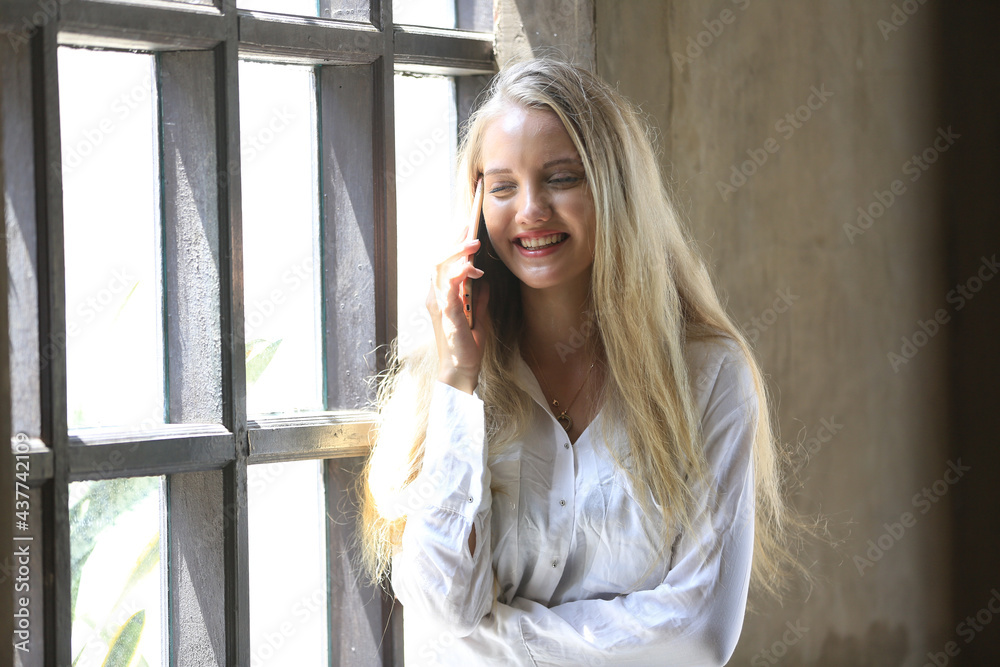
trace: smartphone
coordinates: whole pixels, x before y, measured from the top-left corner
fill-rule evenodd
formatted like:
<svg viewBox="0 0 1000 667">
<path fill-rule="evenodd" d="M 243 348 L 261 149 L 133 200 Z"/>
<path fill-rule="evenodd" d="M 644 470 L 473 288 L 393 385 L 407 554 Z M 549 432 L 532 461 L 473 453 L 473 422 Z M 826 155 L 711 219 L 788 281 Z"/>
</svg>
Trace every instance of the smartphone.
<svg viewBox="0 0 1000 667">
<path fill-rule="evenodd" d="M 467 236 L 467 240 L 472 240 L 478 238 L 480 223 L 482 216 L 482 208 L 484 195 L 483 188 L 483 181 L 481 177 L 477 182 L 472 209 L 473 213 L 469 226 Z M 469 278 L 462 281 L 460 298 L 462 298 L 465 315 L 469 325 L 470 329 L 474 328 L 474 308 L 472 292 L 472 282 Z M 473 262 L 473 256 L 470 256 L 468 261 Z"/>
</svg>

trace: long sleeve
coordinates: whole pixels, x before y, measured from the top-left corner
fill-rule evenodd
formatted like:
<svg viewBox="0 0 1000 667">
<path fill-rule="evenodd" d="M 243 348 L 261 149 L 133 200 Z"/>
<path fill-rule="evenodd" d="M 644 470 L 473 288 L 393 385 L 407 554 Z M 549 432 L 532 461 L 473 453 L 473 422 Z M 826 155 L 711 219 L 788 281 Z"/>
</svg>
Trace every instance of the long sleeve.
<svg viewBox="0 0 1000 667">
<path fill-rule="evenodd" d="M 576 590 L 597 591 L 565 602 L 531 594 L 502 595 L 496 603 L 492 577 L 498 553 L 516 553 L 514 588 L 539 579 L 539 567 L 549 572 L 549 561 L 532 561 L 535 543 L 527 531 L 544 525 L 545 517 L 581 504 L 579 518 L 591 532 L 577 534 L 573 548 L 591 554 L 609 544 L 618 545 L 610 556 L 611 569 L 640 573 L 647 567 L 630 543 L 637 535 L 613 516 L 584 502 L 585 496 L 570 498 L 564 485 L 544 496 L 545 483 L 526 485 L 525 479 L 557 480 L 561 458 L 541 458 L 520 454 L 521 494 L 504 494 L 490 507 L 487 472 L 482 473 L 483 486 L 476 487 L 483 451 L 457 443 L 482 422 L 459 395 L 462 405 L 437 404 L 430 417 L 444 427 L 451 451 L 427 457 L 422 475 L 438 472 L 447 480 L 419 513 L 411 513 L 392 578 L 405 609 L 407 665 L 578 665 L 698 667 L 726 664 L 740 635 L 747 597 L 754 537 L 752 446 L 757 408 L 750 373 L 741 356 L 728 346 L 711 345 L 695 371 L 708 474 L 703 486 L 694 490 L 701 503 L 694 510 L 691 530 L 662 546 L 664 578 L 632 593 L 600 594 L 609 573 L 586 566 L 568 582 Z M 525 525 L 493 535 L 487 533 L 498 512 L 530 516 Z M 532 430 L 524 447 L 537 448 L 552 440 L 549 432 Z M 477 532 L 476 555 L 470 556 L 466 540 L 473 521 Z M 580 466 L 592 456 L 577 442 L 577 475 L 586 474 Z M 558 456 L 575 456 L 567 441 L 550 445 Z M 502 485 L 517 464 L 495 470 Z M 498 578 L 503 590 L 512 571 L 505 565 Z M 551 523 L 538 534 L 553 536 Z M 542 409 L 542 421 L 555 421 Z M 601 475 L 584 484 L 603 483 Z M 469 490 L 479 488 L 482 498 Z M 641 512 L 633 502 L 631 512 Z"/>
<path fill-rule="evenodd" d="M 752 461 L 752 446 L 757 408 L 748 367 L 740 360 L 727 356 L 706 368 L 702 423 L 709 474 L 706 488 L 696 490 L 703 500 L 695 513 L 693 530 L 679 538 L 674 545 L 669 572 L 659 586 L 607 599 L 583 599 L 550 607 L 518 596 L 507 605 L 500 604 L 466 641 L 477 655 L 488 656 L 524 655 L 504 664 L 553 665 L 615 665 L 697 667 L 725 664 L 734 651 L 741 629 L 748 591 L 753 545 L 754 495 Z"/>
<path fill-rule="evenodd" d="M 493 579 L 490 555 L 490 475 L 487 465 L 482 401 L 442 383 L 436 383 L 431 402 L 422 470 L 410 488 L 406 502 L 410 508 L 400 547 L 392 560 L 392 584 L 408 615 L 425 614 L 447 625 L 458 636 L 468 635 L 490 610 L 493 598 Z M 475 553 L 471 554 L 468 543 L 474 526 L 476 534 Z"/>
</svg>

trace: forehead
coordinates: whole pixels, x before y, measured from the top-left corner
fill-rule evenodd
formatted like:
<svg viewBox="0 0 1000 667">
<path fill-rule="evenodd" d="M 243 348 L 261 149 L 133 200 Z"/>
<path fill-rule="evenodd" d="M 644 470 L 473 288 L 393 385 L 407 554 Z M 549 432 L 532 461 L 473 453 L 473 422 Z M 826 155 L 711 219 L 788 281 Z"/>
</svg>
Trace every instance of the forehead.
<svg viewBox="0 0 1000 667">
<path fill-rule="evenodd" d="M 484 161 L 510 154 L 541 153 L 550 154 L 567 152 L 570 156 L 579 157 L 574 144 L 559 118 L 554 112 L 543 109 L 534 109 L 517 106 L 508 106 L 487 124 L 483 138 L 483 155 Z"/>
</svg>

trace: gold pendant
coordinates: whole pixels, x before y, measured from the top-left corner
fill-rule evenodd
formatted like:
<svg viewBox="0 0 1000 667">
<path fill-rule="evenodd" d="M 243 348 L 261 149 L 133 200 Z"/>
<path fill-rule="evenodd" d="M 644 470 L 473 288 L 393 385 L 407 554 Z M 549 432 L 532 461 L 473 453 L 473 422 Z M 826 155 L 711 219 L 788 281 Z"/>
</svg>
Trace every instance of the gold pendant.
<svg viewBox="0 0 1000 667">
<path fill-rule="evenodd" d="M 557 421 L 564 429 L 568 433 L 572 427 L 573 422 L 570 416 L 568 415 L 566 410 L 561 410 L 555 417 Z M 553 408 L 553 412 L 560 410 L 560 406 L 558 400 L 554 399 L 551 402 Z"/>
<path fill-rule="evenodd" d="M 566 432 L 569 432 L 572 427 L 573 423 L 572 418 L 564 411 L 555 417 Z"/>
</svg>

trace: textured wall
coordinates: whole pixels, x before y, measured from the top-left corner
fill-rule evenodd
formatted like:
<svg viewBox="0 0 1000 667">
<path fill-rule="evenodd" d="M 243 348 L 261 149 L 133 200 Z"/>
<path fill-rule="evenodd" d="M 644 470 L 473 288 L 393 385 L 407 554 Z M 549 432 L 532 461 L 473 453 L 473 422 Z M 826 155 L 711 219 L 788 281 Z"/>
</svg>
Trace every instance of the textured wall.
<svg viewBox="0 0 1000 667">
<path fill-rule="evenodd" d="M 748 618 L 733 665 L 922 665 L 954 641 L 957 651 L 967 650 L 951 605 L 951 491 L 981 470 L 954 472 L 959 465 L 948 440 L 948 343 L 962 296 L 952 292 L 941 211 L 944 165 L 953 146 L 977 141 L 937 109 L 936 4 L 909 1 L 781 2 L 774 0 L 690 0 L 615 2 L 597 1 L 597 71 L 642 105 L 662 134 L 663 162 L 692 231 L 708 258 L 732 313 L 746 328 L 771 379 L 782 440 L 803 452 L 797 503 L 805 512 L 823 512 L 839 545 L 815 545 L 807 554 L 821 580 L 809 597 L 799 593 Z"/>
<path fill-rule="evenodd" d="M 593 70 L 595 65 L 594 0 L 548 0 L 541 2 L 534 0 L 494 0 L 494 13 L 497 61 L 501 66 L 510 61 L 515 61 L 537 56 L 549 56 L 562 58 Z"/>
</svg>

